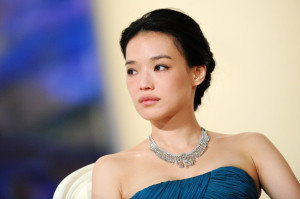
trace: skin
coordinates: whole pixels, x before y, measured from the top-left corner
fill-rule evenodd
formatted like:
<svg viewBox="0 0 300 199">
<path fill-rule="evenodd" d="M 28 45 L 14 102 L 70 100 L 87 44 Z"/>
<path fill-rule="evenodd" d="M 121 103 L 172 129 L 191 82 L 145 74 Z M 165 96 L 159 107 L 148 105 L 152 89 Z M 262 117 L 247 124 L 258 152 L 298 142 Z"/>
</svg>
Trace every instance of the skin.
<svg viewBox="0 0 300 199">
<path fill-rule="evenodd" d="M 114 154 L 101 157 L 95 164 L 93 173 L 92 194 L 93 199 L 104 199 L 109 198 L 114 199 L 129 198 L 142 189 L 154 184 L 170 180 L 184 179 L 199 175 L 224 166 L 235 166 L 247 172 L 255 182 L 258 192 L 262 187 L 271 198 L 286 198 L 293 199 L 300 198 L 300 186 L 298 181 L 287 163 L 280 153 L 266 137 L 258 133 L 242 133 L 234 135 L 228 135 L 207 131 L 211 139 L 204 154 L 197 160 L 196 164 L 188 169 L 183 169 L 159 159 L 149 148 L 149 144 L 147 139 L 133 148 Z M 144 118 L 150 121 L 152 129 L 152 136 L 157 144 L 164 150 L 174 154 L 187 153 L 194 149 L 201 137 L 201 128 L 195 117 L 193 109 L 193 101 L 196 87 L 205 79 L 206 66 L 188 67 L 185 58 L 175 44 L 173 37 L 163 33 L 155 32 L 141 32 L 130 40 L 126 49 L 127 86 L 137 112 Z M 141 97 L 149 97 L 153 100 L 140 102 Z"/>
</svg>

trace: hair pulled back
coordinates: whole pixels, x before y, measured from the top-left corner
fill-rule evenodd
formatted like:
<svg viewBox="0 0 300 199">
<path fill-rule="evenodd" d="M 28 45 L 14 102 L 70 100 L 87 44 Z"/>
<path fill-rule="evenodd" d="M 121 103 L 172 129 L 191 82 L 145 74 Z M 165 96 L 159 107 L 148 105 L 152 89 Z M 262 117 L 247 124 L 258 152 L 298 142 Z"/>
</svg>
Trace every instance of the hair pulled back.
<svg viewBox="0 0 300 199">
<path fill-rule="evenodd" d="M 196 111 L 198 107 L 201 103 L 201 99 L 204 94 L 205 90 L 210 86 L 211 74 L 215 67 L 215 63 L 212 52 L 210 50 L 209 44 L 203 34 L 199 26 L 192 18 L 185 14 L 181 12 L 170 9 L 159 9 L 150 12 L 144 15 L 140 18 L 130 24 L 130 26 L 123 30 L 120 42 L 121 48 L 124 58 L 126 58 L 126 48 L 129 41 L 137 34 L 142 31 L 152 31 L 161 32 L 173 36 L 175 39 L 175 45 L 181 44 L 180 45 L 181 50 L 186 60 L 189 67 L 192 68 L 196 66 L 201 66 L 205 65 L 207 69 L 206 76 L 204 80 L 201 84 L 197 86 L 195 95 L 194 100 L 194 111 Z"/>
</svg>

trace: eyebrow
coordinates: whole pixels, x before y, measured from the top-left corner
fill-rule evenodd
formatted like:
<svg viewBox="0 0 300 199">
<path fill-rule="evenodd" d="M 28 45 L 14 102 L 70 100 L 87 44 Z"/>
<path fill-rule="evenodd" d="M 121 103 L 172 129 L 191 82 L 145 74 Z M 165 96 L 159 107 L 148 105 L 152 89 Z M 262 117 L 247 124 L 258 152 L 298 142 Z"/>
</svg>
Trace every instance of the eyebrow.
<svg viewBox="0 0 300 199">
<path fill-rule="evenodd" d="M 160 55 L 158 55 L 150 58 L 150 60 L 156 60 L 164 58 L 171 59 L 171 60 L 173 59 L 169 56 L 164 54 Z M 129 61 L 126 61 L 125 65 L 133 64 L 137 61 L 131 60 L 127 60 Z"/>
</svg>

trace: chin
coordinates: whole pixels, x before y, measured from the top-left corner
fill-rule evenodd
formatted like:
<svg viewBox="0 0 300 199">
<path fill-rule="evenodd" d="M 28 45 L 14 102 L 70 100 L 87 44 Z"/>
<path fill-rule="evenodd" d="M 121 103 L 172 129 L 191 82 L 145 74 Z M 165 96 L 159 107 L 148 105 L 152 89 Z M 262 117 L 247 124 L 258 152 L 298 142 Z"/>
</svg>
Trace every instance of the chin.
<svg viewBox="0 0 300 199">
<path fill-rule="evenodd" d="M 173 115 L 167 111 L 161 109 L 157 110 L 159 109 L 151 109 L 153 110 L 147 109 L 149 110 L 139 110 L 138 112 L 140 116 L 146 120 L 152 121 L 156 121 L 165 119 L 170 117 L 170 115 Z"/>
<path fill-rule="evenodd" d="M 156 113 L 157 114 L 153 113 L 155 114 L 151 113 L 143 113 L 139 112 L 139 114 L 143 119 L 151 121 L 152 120 L 158 120 L 162 118 L 161 116 L 160 118 L 160 115 Z"/>
</svg>

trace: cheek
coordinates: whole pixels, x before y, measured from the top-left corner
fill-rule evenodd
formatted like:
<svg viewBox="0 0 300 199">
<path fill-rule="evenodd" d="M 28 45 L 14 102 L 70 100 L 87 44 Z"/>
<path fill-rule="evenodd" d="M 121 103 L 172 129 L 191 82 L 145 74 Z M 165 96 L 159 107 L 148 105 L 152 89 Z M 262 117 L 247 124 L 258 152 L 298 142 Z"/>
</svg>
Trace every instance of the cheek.
<svg viewBox="0 0 300 199">
<path fill-rule="evenodd" d="M 166 79 L 162 81 L 160 85 L 162 89 L 161 90 L 163 95 L 167 98 L 170 103 L 170 105 L 172 104 L 185 103 L 191 100 L 191 99 L 193 95 L 192 86 L 187 78 L 184 77 L 180 76 L 174 76 L 171 78 Z M 167 84 L 166 82 L 167 79 Z"/>
<path fill-rule="evenodd" d="M 192 87 L 192 86 L 189 79 L 187 75 L 177 74 L 179 75 L 173 76 L 172 76 L 170 80 L 168 81 L 173 83 L 169 86 L 171 86 L 171 90 L 173 91 L 182 92 L 188 92 Z"/>
<path fill-rule="evenodd" d="M 126 82 L 128 91 L 129 93 L 132 98 L 134 97 L 134 93 L 136 92 L 136 85 L 137 85 L 133 79 L 131 79 L 127 78 Z"/>
</svg>

